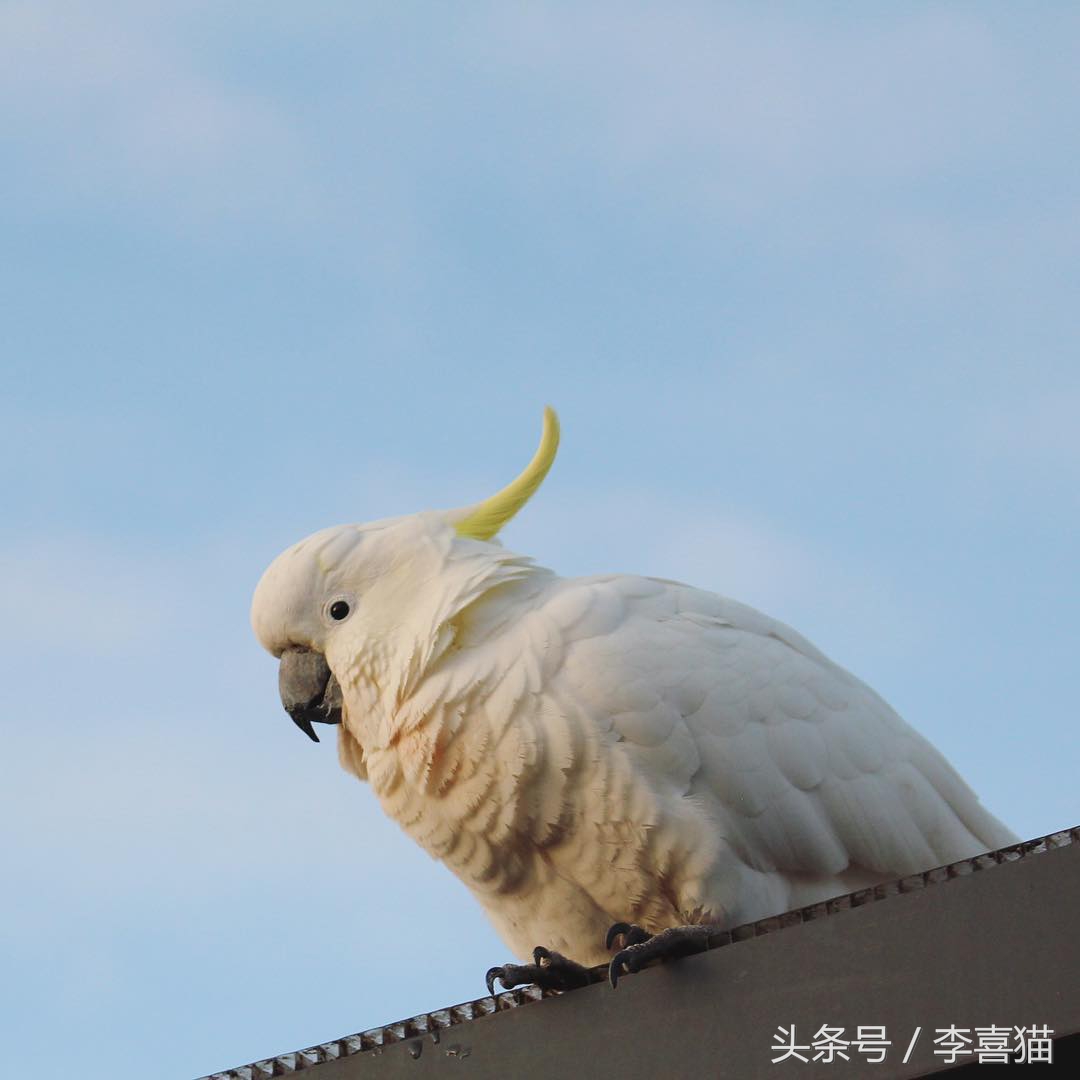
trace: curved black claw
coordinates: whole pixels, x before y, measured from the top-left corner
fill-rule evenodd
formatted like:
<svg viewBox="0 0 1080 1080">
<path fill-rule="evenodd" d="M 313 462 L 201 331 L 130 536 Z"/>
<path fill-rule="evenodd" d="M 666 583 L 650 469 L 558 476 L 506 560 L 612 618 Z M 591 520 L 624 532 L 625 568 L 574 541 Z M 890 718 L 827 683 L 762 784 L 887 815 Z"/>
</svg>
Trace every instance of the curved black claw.
<svg viewBox="0 0 1080 1080">
<path fill-rule="evenodd" d="M 626 973 L 636 973 L 640 967 L 640 962 L 631 948 L 624 948 L 614 955 L 609 965 L 608 976 L 610 984 L 614 990 L 617 986 L 620 975 L 624 968 Z"/>
<path fill-rule="evenodd" d="M 706 947 L 709 933 L 711 928 L 707 925 L 682 926 L 669 928 L 654 936 L 646 936 L 644 941 L 630 942 L 633 929 L 643 933 L 640 928 L 632 927 L 630 932 L 616 929 L 626 924 L 616 924 L 608 934 L 609 941 L 622 932 L 628 944 L 611 959 L 608 971 L 609 980 L 612 987 L 616 987 L 622 973 L 635 973 L 652 960 L 677 958 L 701 951 Z"/>
<path fill-rule="evenodd" d="M 640 944 L 650 939 L 652 935 L 636 924 L 621 922 L 617 922 L 611 926 L 607 932 L 605 940 L 605 949 L 610 951 L 613 947 L 617 938 L 622 936 L 624 946 Z"/>
<path fill-rule="evenodd" d="M 491 968 L 486 973 L 485 980 L 489 995 L 495 996 L 495 981 L 501 982 L 506 990 L 524 984 L 534 984 L 546 990 L 564 991 L 588 985 L 595 980 L 588 969 L 554 951 L 538 946 L 533 951 L 533 963 L 524 965 L 508 964 Z"/>
</svg>

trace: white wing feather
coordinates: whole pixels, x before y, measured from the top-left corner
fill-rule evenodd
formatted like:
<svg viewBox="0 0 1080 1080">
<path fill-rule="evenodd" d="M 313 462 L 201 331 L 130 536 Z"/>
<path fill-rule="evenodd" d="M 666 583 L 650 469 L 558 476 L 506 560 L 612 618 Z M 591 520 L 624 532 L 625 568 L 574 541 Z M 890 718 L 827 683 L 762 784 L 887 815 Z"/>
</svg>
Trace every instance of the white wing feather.
<svg viewBox="0 0 1080 1080">
<path fill-rule="evenodd" d="M 555 623 L 562 646 L 561 662 L 544 682 L 569 715 L 579 715 L 601 733 L 604 743 L 631 763 L 635 782 L 650 789 L 655 801 L 646 824 L 658 834 L 651 850 L 687 846 L 673 837 L 695 822 L 693 842 L 714 853 L 700 880 L 675 899 L 687 916 L 693 907 L 729 923 L 757 918 L 867 884 L 920 871 L 1013 842 L 1017 838 L 987 811 L 940 753 L 901 719 L 879 696 L 786 626 L 740 603 L 671 582 L 625 576 L 562 582 L 533 615 Z M 633 818 L 627 803 L 611 795 L 589 807 L 612 825 Z"/>
</svg>

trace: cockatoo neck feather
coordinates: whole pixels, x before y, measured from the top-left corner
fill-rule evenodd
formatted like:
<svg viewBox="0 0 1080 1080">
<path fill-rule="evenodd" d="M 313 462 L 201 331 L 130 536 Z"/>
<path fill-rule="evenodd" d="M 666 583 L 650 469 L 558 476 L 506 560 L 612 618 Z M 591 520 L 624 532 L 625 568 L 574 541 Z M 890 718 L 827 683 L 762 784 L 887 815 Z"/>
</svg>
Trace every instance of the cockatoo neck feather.
<svg viewBox="0 0 1080 1080">
<path fill-rule="evenodd" d="M 366 583 L 355 617 L 328 645 L 327 658 L 343 685 L 355 687 L 354 711 L 358 704 L 366 715 L 352 715 L 350 726 L 365 745 L 384 745 L 399 735 L 407 715 L 410 725 L 423 721 L 416 711 L 403 708 L 420 684 L 458 642 L 462 619 L 496 589 L 537 576 L 551 577 L 550 572 L 496 544 L 457 537 L 450 529 L 423 536 L 378 576 Z"/>
</svg>

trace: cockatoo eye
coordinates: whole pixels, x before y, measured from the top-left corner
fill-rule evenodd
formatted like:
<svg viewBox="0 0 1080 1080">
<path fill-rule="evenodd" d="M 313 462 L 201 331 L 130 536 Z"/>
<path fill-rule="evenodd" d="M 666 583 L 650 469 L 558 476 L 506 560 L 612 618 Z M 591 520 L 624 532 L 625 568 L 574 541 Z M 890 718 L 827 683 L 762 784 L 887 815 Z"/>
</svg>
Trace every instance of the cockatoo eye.
<svg viewBox="0 0 1080 1080">
<path fill-rule="evenodd" d="M 339 598 L 329 603 L 327 607 L 327 612 L 330 618 L 335 621 L 343 621 L 348 617 L 351 611 L 351 605 L 347 600 Z"/>
</svg>

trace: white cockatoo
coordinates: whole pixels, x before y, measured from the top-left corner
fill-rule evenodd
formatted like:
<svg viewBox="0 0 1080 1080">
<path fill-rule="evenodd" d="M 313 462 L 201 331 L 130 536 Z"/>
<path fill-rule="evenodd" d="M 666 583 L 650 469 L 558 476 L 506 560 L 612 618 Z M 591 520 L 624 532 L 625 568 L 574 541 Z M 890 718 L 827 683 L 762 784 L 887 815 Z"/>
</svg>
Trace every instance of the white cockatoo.
<svg viewBox="0 0 1080 1080">
<path fill-rule="evenodd" d="M 259 640 L 280 662 L 280 690 L 286 710 L 313 739 L 312 721 L 338 724 L 339 757 L 346 770 L 369 782 L 388 816 L 467 884 L 511 950 L 535 964 L 491 969 L 506 984 L 532 979 L 564 986 L 562 954 L 589 966 L 605 959 L 605 933 L 614 923 L 628 945 L 612 968 L 634 970 L 650 956 L 648 937 L 673 927 L 733 926 L 1013 843 L 1016 837 L 987 811 L 942 755 L 872 691 L 791 628 L 741 603 L 673 581 L 620 574 L 566 579 L 495 543 L 496 534 L 538 488 L 554 458 L 559 438 L 555 413 L 546 409 L 541 446 L 518 480 L 479 505 L 325 529 L 287 549 L 268 567 L 253 596 L 252 623 Z"/>
</svg>

